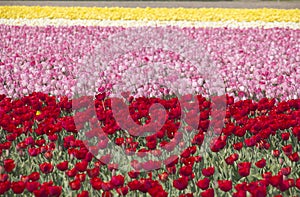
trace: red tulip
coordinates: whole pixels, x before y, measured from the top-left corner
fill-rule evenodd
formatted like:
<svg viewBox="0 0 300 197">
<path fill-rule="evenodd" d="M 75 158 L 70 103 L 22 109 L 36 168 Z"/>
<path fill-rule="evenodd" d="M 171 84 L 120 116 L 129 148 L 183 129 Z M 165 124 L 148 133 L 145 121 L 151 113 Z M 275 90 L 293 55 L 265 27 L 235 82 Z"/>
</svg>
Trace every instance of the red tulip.
<svg viewBox="0 0 300 197">
<path fill-rule="evenodd" d="M 278 150 L 273 150 L 272 154 L 274 155 L 272 156 L 279 157 L 280 153 L 280 151 Z"/>
<path fill-rule="evenodd" d="M 96 167 L 92 169 L 87 169 L 87 173 L 90 178 L 97 177 L 100 173 L 100 168 L 98 167 Z"/>
<path fill-rule="evenodd" d="M 185 166 L 181 167 L 179 172 L 181 176 L 191 176 L 193 172 L 193 168 L 190 166 Z"/>
<path fill-rule="evenodd" d="M 34 190 L 33 192 L 35 197 L 41 197 L 48 196 L 48 192 L 47 189 L 48 191 L 48 186 L 43 186 L 45 187 L 42 187 L 38 190 Z"/>
<path fill-rule="evenodd" d="M 284 167 L 286 168 L 282 168 L 280 171 L 281 174 L 287 176 L 291 173 L 291 167 Z"/>
<path fill-rule="evenodd" d="M 53 166 L 51 163 L 45 163 L 47 162 L 44 163 L 39 165 L 40 169 L 44 174 L 48 174 L 52 172 L 54 167 Z"/>
<path fill-rule="evenodd" d="M 122 186 L 124 183 L 124 177 L 121 175 L 115 175 L 117 176 L 112 176 L 110 183 L 116 187 Z"/>
<path fill-rule="evenodd" d="M 232 194 L 234 195 L 231 196 L 236 197 L 246 197 L 247 195 L 246 196 L 246 191 L 242 190 L 240 190 L 238 191 Z"/>
<path fill-rule="evenodd" d="M 5 159 L 4 162 L 4 167 L 5 171 L 9 173 L 10 172 L 14 169 L 16 165 L 15 164 L 13 159 Z"/>
<path fill-rule="evenodd" d="M 128 183 L 128 188 L 129 186 L 130 190 L 138 190 L 140 188 L 141 184 L 138 180 L 134 180 Z"/>
<path fill-rule="evenodd" d="M 80 182 L 84 182 L 86 177 L 86 174 L 82 173 L 83 174 L 76 174 L 75 176 L 75 180 L 79 180 Z"/>
<path fill-rule="evenodd" d="M 201 193 L 201 197 L 214 197 L 214 189 L 210 188 L 206 190 L 202 192 Z"/>
<path fill-rule="evenodd" d="M 188 149 L 186 149 L 182 152 L 180 156 L 184 158 L 188 158 L 191 154 L 190 149 L 186 148 Z"/>
<path fill-rule="evenodd" d="M 59 197 L 61 195 L 62 191 L 62 187 L 60 186 L 49 186 L 48 188 L 48 192 L 49 196 L 54 196 Z"/>
<path fill-rule="evenodd" d="M 89 197 L 89 195 L 88 191 L 85 190 L 83 191 L 76 196 L 78 197 Z"/>
<path fill-rule="evenodd" d="M 81 186 L 81 184 L 79 180 L 75 180 L 71 182 L 70 181 L 69 186 L 70 186 L 72 190 L 79 190 Z"/>
<path fill-rule="evenodd" d="M 128 187 L 126 186 L 124 187 L 120 187 L 116 189 L 117 193 L 122 196 L 123 196 L 127 195 L 128 191 Z"/>
<path fill-rule="evenodd" d="M 38 189 L 40 185 L 40 183 L 35 181 L 31 182 L 27 182 L 26 185 L 26 189 L 30 192 L 32 192 Z"/>
<path fill-rule="evenodd" d="M 295 185 L 300 191 L 300 179 L 299 177 L 296 181 Z"/>
<path fill-rule="evenodd" d="M 19 194 L 23 193 L 23 192 L 25 188 L 25 183 L 23 181 L 19 181 L 17 182 L 12 182 L 11 187 L 11 188 L 15 194 Z"/>
<path fill-rule="evenodd" d="M 8 181 L 3 181 L 5 182 L 0 182 L 0 193 L 1 195 L 8 191 L 10 189 L 11 183 Z"/>
<path fill-rule="evenodd" d="M 292 148 L 293 148 L 291 144 L 287 145 L 282 147 L 283 152 L 287 155 L 290 155 L 292 152 Z"/>
<path fill-rule="evenodd" d="M 74 168 L 71 169 L 66 171 L 67 176 L 72 177 L 73 177 L 77 174 L 77 170 Z"/>
<path fill-rule="evenodd" d="M 7 174 L 0 174 L 0 182 L 4 182 L 8 180 L 8 178 L 9 178 Z"/>
<path fill-rule="evenodd" d="M 226 163 L 229 165 L 233 165 L 235 161 L 239 158 L 239 155 L 236 153 L 235 153 L 231 155 L 225 159 Z"/>
<path fill-rule="evenodd" d="M 32 136 L 30 136 L 26 138 L 25 139 L 24 141 L 27 146 L 30 145 L 34 145 L 35 143 L 35 142 Z"/>
<path fill-rule="evenodd" d="M 103 191 L 109 191 L 113 189 L 115 187 L 109 182 L 102 182 L 101 187 Z"/>
<path fill-rule="evenodd" d="M 300 159 L 298 152 L 296 152 L 292 153 L 292 154 L 288 156 L 290 160 L 294 162 L 298 162 Z"/>
<path fill-rule="evenodd" d="M 271 177 L 270 177 L 268 181 L 272 186 L 276 187 L 280 185 L 283 180 L 283 176 L 281 175 L 276 175 Z"/>
<path fill-rule="evenodd" d="M 245 177 L 249 175 L 250 173 L 251 163 L 249 162 L 241 162 L 243 163 L 239 163 L 238 166 L 238 172 L 240 176 Z"/>
<path fill-rule="evenodd" d="M 38 155 L 39 153 L 40 155 L 40 151 L 41 152 L 39 148 L 33 148 L 35 147 L 31 148 L 28 148 L 28 151 L 29 155 L 33 157 Z"/>
<path fill-rule="evenodd" d="M 207 177 L 212 176 L 213 175 L 215 171 L 214 167 L 210 167 L 202 169 L 202 174 Z"/>
<path fill-rule="evenodd" d="M 258 168 L 262 168 L 265 167 L 266 163 L 266 160 L 264 158 L 260 160 L 255 163 L 255 164 Z"/>
<path fill-rule="evenodd" d="M 102 189 L 102 180 L 100 178 L 96 177 L 92 178 L 90 182 L 93 188 L 93 189 L 98 190 Z"/>
<path fill-rule="evenodd" d="M 176 189 L 180 190 L 184 190 L 188 185 L 188 179 L 186 177 L 183 177 L 179 178 L 173 181 L 173 185 Z"/>
<path fill-rule="evenodd" d="M 243 146 L 243 143 L 242 142 L 238 142 L 238 143 L 233 144 L 234 149 L 237 150 L 241 150 Z"/>
<path fill-rule="evenodd" d="M 28 176 L 31 181 L 35 181 L 39 180 L 40 176 L 41 175 L 37 172 L 34 172 L 32 173 Z"/>
<path fill-rule="evenodd" d="M 131 171 L 129 172 L 128 173 L 129 177 L 133 179 L 138 177 L 140 173 L 139 171 Z"/>
<path fill-rule="evenodd" d="M 87 169 L 88 163 L 87 161 L 83 160 L 83 161 L 76 163 L 75 166 L 76 170 L 80 171 L 78 172 L 83 172 Z"/>
<path fill-rule="evenodd" d="M 290 133 L 288 132 L 284 132 L 286 133 L 281 133 L 281 136 L 282 140 L 287 141 L 289 139 L 290 135 Z"/>
<path fill-rule="evenodd" d="M 64 171 L 68 169 L 68 161 L 64 161 L 56 165 L 57 169 L 61 170 L 59 171 Z"/>
<path fill-rule="evenodd" d="M 228 180 L 218 180 L 218 184 L 220 189 L 225 192 L 227 192 L 231 190 L 232 188 L 232 181 Z"/>
<path fill-rule="evenodd" d="M 210 181 L 208 178 L 203 178 L 205 179 L 200 180 L 197 182 L 197 186 L 201 189 L 204 190 L 208 189 Z"/>
</svg>

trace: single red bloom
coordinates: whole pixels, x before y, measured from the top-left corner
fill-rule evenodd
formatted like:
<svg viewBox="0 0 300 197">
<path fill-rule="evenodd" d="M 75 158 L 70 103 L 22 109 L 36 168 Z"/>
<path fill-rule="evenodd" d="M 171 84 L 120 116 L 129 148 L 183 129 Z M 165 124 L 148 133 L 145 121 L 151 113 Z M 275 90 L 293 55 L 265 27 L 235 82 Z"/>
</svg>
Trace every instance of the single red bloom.
<svg viewBox="0 0 300 197">
<path fill-rule="evenodd" d="M 131 171 L 129 172 L 128 173 L 129 177 L 133 179 L 138 177 L 140 173 L 139 171 Z"/>
<path fill-rule="evenodd" d="M 33 157 L 38 155 L 39 153 L 40 155 L 41 150 L 40 152 L 40 148 L 36 148 L 32 147 L 33 148 L 28 148 L 28 151 L 29 155 Z"/>
<path fill-rule="evenodd" d="M 79 180 L 75 180 L 71 182 L 70 181 L 69 186 L 70 186 L 72 190 L 79 190 L 81 186 L 81 184 Z"/>
<path fill-rule="evenodd" d="M 243 163 L 239 163 L 238 166 L 238 172 L 240 176 L 245 177 L 249 175 L 250 173 L 251 163 L 249 162 L 241 162 Z"/>
<path fill-rule="evenodd" d="M 247 183 L 245 182 L 241 182 L 243 183 L 236 184 L 234 188 L 238 191 L 246 191 L 247 189 Z"/>
<path fill-rule="evenodd" d="M 88 163 L 87 161 L 83 160 L 83 161 L 76 163 L 75 166 L 76 170 L 80 171 L 78 172 L 83 172 L 87 169 Z"/>
<path fill-rule="evenodd" d="M 295 185 L 295 180 L 293 178 L 289 178 L 289 179 L 284 180 L 287 181 L 289 185 L 289 187 L 294 187 Z"/>
<path fill-rule="evenodd" d="M 93 189 L 98 190 L 102 189 L 102 180 L 100 178 L 96 177 L 92 178 L 90 182 L 93 188 Z"/>
<path fill-rule="evenodd" d="M 266 160 L 264 158 L 260 160 L 255 163 L 255 164 L 258 168 L 262 168 L 265 167 L 266 163 Z"/>
<path fill-rule="evenodd" d="M 12 181 L 11 188 L 15 194 L 19 194 L 23 193 L 23 192 L 25 188 L 25 183 L 22 181 L 18 181 L 17 182 L 13 182 Z"/>
<path fill-rule="evenodd" d="M 64 161 L 56 165 L 57 169 L 61 170 L 59 171 L 64 171 L 68 169 L 68 161 Z"/>
<path fill-rule="evenodd" d="M 218 184 L 220 189 L 225 192 L 227 192 L 231 190 L 232 188 L 232 181 L 228 180 L 218 180 Z"/>
<path fill-rule="evenodd" d="M 300 160 L 298 152 L 296 152 L 292 153 L 292 154 L 288 156 L 290 160 L 294 162 L 298 162 Z"/>
<path fill-rule="evenodd" d="M 4 167 L 5 171 L 9 173 L 10 172 L 14 169 L 16 165 L 15 164 L 13 159 L 5 159 L 4 162 Z"/>
<path fill-rule="evenodd" d="M 239 155 L 236 153 L 235 153 L 231 155 L 225 159 L 226 163 L 229 165 L 233 165 L 235 161 L 239 158 Z"/>
<path fill-rule="evenodd" d="M 197 186 L 201 189 L 204 190 L 208 189 L 210 181 L 208 178 L 203 178 L 205 179 L 200 180 L 197 182 Z"/>
<path fill-rule="evenodd" d="M 202 174 L 207 177 L 208 177 L 214 174 L 215 170 L 214 167 L 210 167 L 202 169 Z"/>
<path fill-rule="evenodd" d="M 71 168 L 73 169 L 67 170 L 65 173 L 68 175 L 66 176 L 73 177 L 77 174 L 77 170 L 75 168 Z"/>
<path fill-rule="evenodd" d="M 82 173 L 81 174 L 77 174 L 75 175 L 75 179 L 77 179 L 81 182 L 84 182 L 86 177 L 86 174 Z"/>
<path fill-rule="evenodd" d="M 284 132 L 286 133 L 281 133 L 281 136 L 282 140 L 287 141 L 289 139 L 290 135 L 290 133 L 288 132 Z"/>
<path fill-rule="evenodd" d="M 28 177 L 29 177 L 29 180 L 34 181 L 35 181 L 39 180 L 40 176 L 40 173 L 36 172 L 31 173 Z"/>
<path fill-rule="evenodd" d="M 128 183 L 128 188 L 129 186 L 130 190 L 138 190 L 139 189 L 141 185 L 140 181 L 136 180 L 134 180 Z"/>
<path fill-rule="evenodd" d="M 282 193 L 283 192 L 289 189 L 290 188 L 290 184 L 288 180 L 283 180 L 279 185 L 279 189 Z"/>
<path fill-rule="evenodd" d="M 300 179 L 299 177 L 296 181 L 295 187 L 296 186 L 300 191 Z"/>
<path fill-rule="evenodd" d="M 92 169 L 87 169 L 87 173 L 90 178 L 97 177 L 100 173 L 100 168 L 98 167 L 96 167 Z"/>
<path fill-rule="evenodd" d="M 186 177 L 182 177 L 173 181 L 173 185 L 176 189 L 180 190 L 184 190 L 188 185 L 188 179 Z"/>
<path fill-rule="evenodd" d="M 35 181 L 31 182 L 27 182 L 26 185 L 26 189 L 30 192 L 32 192 L 38 189 L 40 185 L 40 183 Z"/>
<path fill-rule="evenodd" d="M 0 194 L 4 194 L 6 192 L 10 189 L 11 183 L 8 181 L 3 181 L 5 182 L 0 182 Z"/>
<path fill-rule="evenodd" d="M 280 153 L 280 151 L 278 150 L 273 150 L 272 154 L 273 154 L 274 157 L 279 157 Z"/>
<path fill-rule="evenodd" d="M 8 180 L 8 175 L 6 174 L 0 174 L 0 182 L 4 182 Z"/>
<path fill-rule="evenodd" d="M 268 181 L 272 186 L 276 187 L 280 185 L 283 180 L 283 176 L 281 175 L 276 175 L 271 177 L 270 177 Z"/>
<path fill-rule="evenodd" d="M 190 149 L 188 148 L 186 149 L 182 152 L 180 156 L 184 158 L 188 158 L 191 154 Z"/>
<path fill-rule="evenodd" d="M 237 150 L 241 150 L 243 146 L 243 143 L 242 142 L 238 142 L 238 143 L 233 144 L 234 149 Z"/>
<path fill-rule="evenodd" d="M 47 174 L 52 172 L 54 167 L 53 166 L 51 163 L 45 163 L 47 162 L 43 163 L 39 165 L 40 169 L 43 173 Z"/>
<path fill-rule="evenodd" d="M 280 171 L 281 174 L 287 176 L 291 173 L 291 167 L 284 167 L 286 168 L 282 168 Z"/>
<path fill-rule="evenodd" d="M 233 197 L 246 197 L 246 191 L 242 190 L 240 190 L 238 191 L 234 193 L 233 192 Z"/>
<path fill-rule="evenodd" d="M 120 175 L 115 175 L 117 176 L 112 176 L 110 183 L 114 186 L 116 187 L 123 186 L 124 182 L 124 176 Z"/>
<path fill-rule="evenodd" d="M 128 187 L 127 186 L 125 187 L 120 187 L 116 189 L 116 190 L 119 195 L 123 195 L 123 196 L 127 195 L 128 191 Z"/>
<path fill-rule="evenodd" d="M 287 155 L 290 155 L 292 152 L 292 148 L 293 148 L 291 144 L 287 145 L 282 147 L 283 152 Z"/>
<path fill-rule="evenodd" d="M 205 191 L 201 192 L 201 197 L 214 197 L 214 189 L 210 188 Z"/>
<path fill-rule="evenodd" d="M 85 190 L 83 191 L 76 196 L 78 197 L 89 197 L 89 195 L 88 191 Z"/>
<path fill-rule="evenodd" d="M 47 189 L 48 191 L 48 186 L 44 186 L 42 187 L 38 190 L 34 190 L 33 192 L 35 197 L 41 197 L 48 196 L 48 194 Z"/>
<path fill-rule="evenodd" d="M 62 191 L 62 187 L 60 186 L 49 186 L 48 188 L 48 192 L 49 196 L 53 196 L 58 197 L 61 195 Z"/>
<path fill-rule="evenodd" d="M 182 167 L 181 167 L 179 172 L 181 176 L 188 176 L 192 175 L 193 171 L 193 168 L 190 166 L 184 166 Z"/>
</svg>

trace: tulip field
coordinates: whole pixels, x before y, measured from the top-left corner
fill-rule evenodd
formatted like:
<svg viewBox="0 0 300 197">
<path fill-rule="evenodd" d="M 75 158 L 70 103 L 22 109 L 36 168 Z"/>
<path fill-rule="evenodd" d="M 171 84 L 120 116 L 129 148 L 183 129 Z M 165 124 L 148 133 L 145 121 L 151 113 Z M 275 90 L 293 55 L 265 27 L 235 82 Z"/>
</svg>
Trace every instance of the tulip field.
<svg viewBox="0 0 300 197">
<path fill-rule="evenodd" d="M 202 8 L 195 9 L 181 8 L 126 8 L 7 6 L 0 6 L 0 196 L 76 196 L 81 197 L 102 196 L 203 197 L 221 196 L 248 197 L 280 196 L 295 197 L 300 195 L 300 88 L 300 9 L 236 9 Z"/>
</svg>

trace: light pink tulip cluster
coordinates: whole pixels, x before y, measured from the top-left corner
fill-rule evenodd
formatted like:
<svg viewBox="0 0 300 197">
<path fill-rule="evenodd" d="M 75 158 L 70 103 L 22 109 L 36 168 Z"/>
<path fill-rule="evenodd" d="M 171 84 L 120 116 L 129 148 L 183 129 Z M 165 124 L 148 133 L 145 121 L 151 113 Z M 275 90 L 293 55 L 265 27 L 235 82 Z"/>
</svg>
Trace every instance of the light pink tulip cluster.
<svg viewBox="0 0 300 197">
<path fill-rule="evenodd" d="M 159 87 L 163 81 L 169 80 L 171 84 L 179 84 L 179 92 L 183 93 L 187 89 L 206 94 L 206 89 L 217 88 L 209 86 L 217 80 L 222 81 L 226 87 L 220 85 L 220 89 L 224 88 L 229 95 L 234 95 L 237 99 L 271 97 L 283 100 L 299 98 L 300 92 L 297 85 L 300 81 L 300 30 L 296 30 L 280 28 L 265 29 L 261 28 L 237 29 L 221 28 L 199 28 L 155 27 L 128 28 L 116 27 L 86 27 L 82 26 L 60 27 L 49 26 L 45 27 L 13 26 L 0 25 L 0 94 L 5 94 L 15 98 L 35 91 L 71 97 L 77 92 L 81 94 L 85 92 L 83 85 L 87 85 L 89 90 L 96 91 L 98 87 L 111 90 L 115 84 L 123 90 L 129 87 L 133 83 L 141 85 L 130 90 L 139 93 L 145 92 L 149 95 L 158 95 L 166 92 Z M 152 84 L 147 85 L 144 77 L 147 72 L 147 68 L 141 71 L 135 69 L 142 65 L 153 65 L 157 67 L 155 71 L 157 81 Z M 168 33 L 166 41 L 162 41 L 154 35 L 139 34 L 135 32 L 160 32 L 161 37 L 169 32 L 178 32 L 186 36 L 186 40 L 175 35 L 173 39 Z M 164 66 L 160 67 L 160 63 L 177 72 L 179 76 L 164 76 Z M 214 77 L 209 80 L 204 78 L 210 71 L 214 71 Z M 111 47 L 119 47 L 117 54 L 108 44 L 108 40 L 112 43 Z M 201 50 L 193 48 L 197 43 Z M 122 86 L 125 79 L 129 83 Z M 85 78 L 87 84 L 81 84 Z M 190 80 L 181 81 L 182 77 Z M 125 37 L 121 32 L 127 32 Z"/>
</svg>

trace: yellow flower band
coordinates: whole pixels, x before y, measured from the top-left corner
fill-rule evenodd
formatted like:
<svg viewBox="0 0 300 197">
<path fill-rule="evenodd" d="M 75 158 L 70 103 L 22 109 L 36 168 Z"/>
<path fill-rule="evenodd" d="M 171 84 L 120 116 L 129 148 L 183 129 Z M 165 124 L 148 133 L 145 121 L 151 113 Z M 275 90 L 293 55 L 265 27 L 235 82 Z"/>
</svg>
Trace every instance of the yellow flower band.
<svg viewBox="0 0 300 197">
<path fill-rule="evenodd" d="M 213 8 L 199 8 L 195 9 L 185 8 L 122 8 L 114 7 L 110 8 L 90 7 L 55 7 L 23 6 L 0 6 L 0 18 L 11 19 L 25 18 L 30 19 L 46 18 L 51 19 L 61 18 L 68 19 L 83 19 L 106 20 L 139 20 L 180 21 L 224 21 L 233 20 L 242 22 L 243 21 L 285 22 L 300 22 L 300 9 L 265 9 L 267 8 L 259 9 L 235 9 Z"/>
</svg>

